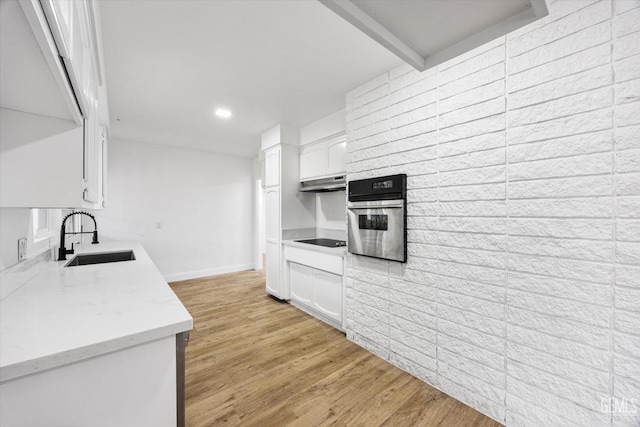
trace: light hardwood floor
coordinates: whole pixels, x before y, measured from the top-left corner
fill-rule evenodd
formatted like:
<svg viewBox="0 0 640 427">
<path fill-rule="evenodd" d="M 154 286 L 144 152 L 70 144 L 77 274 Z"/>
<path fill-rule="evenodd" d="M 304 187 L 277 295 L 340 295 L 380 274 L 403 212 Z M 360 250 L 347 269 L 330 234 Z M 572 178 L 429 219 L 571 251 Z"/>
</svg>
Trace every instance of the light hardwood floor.
<svg viewBox="0 0 640 427">
<path fill-rule="evenodd" d="M 172 287 L 194 318 L 194 326 L 186 354 L 186 415 L 188 427 L 220 425 L 264 426 L 326 426 L 330 425 L 359 426 L 500 426 L 496 422 L 395 367 L 347 340 L 344 334 L 286 303 L 280 302 L 266 295 L 264 288 L 264 275 L 258 271 L 237 273 L 172 283 Z"/>
</svg>

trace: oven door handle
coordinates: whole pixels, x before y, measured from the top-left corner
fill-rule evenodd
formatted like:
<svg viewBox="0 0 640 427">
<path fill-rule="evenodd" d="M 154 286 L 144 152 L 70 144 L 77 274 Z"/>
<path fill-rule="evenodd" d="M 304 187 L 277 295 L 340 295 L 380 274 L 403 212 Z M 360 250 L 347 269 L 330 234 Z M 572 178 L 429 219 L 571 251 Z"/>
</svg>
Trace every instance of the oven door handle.
<svg viewBox="0 0 640 427">
<path fill-rule="evenodd" d="M 404 208 L 405 204 L 405 199 L 400 199 L 398 200 L 380 200 L 372 201 L 354 202 L 350 202 L 346 205 L 348 209 L 356 209 L 379 208 Z"/>
</svg>

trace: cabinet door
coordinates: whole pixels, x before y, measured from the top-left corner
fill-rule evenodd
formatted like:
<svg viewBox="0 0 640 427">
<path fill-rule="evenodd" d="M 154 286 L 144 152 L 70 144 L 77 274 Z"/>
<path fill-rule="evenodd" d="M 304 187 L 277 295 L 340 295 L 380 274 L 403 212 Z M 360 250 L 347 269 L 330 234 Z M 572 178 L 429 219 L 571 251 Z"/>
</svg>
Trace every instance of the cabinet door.
<svg viewBox="0 0 640 427">
<path fill-rule="evenodd" d="M 313 272 L 313 306 L 322 313 L 338 321 L 342 322 L 342 276 L 314 269 Z"/>
<path fill-rule="evenodd" d="M 69 58 L 70 56 L 72 33 L 73 35 L 73 15 L 76 10 L 72 0 L 42 0 L 41 4 L 47 16 L 47 19 L 57 47 L 61 57 Z"/>
<path fill-rule="evenodd" d="M 327 166 L 326 175 L 338 175 L 346 173 L 346 136 L 343 136 L 338 139 L 326 142 L 326 164 Z"/>
<path fill-rule="evenodd" d="M 72 86 L 83 117 L 88 119 L 90 112 L 90 107 L 87 76 L 89 72 L 86 68 L 91 59 L 91 49 L 89 27 L 87 20 L 85 4 L 81 1 L 73 1 L 71 4 L 71 21 L 69 31 L 70 38 L 66 44 L 66 48 L 68 55 L 62 57 L 67 71 L 67 74 Z"/>
<path fill-rule="evenodd" d="M 267 188 L 265 197 L 266 203 L 266 239 L 269 240 L 280 241 L 280 191 L 278 187 L 273 188 Z"/>
<path fill-rule="evenodd" d="M 311 306 L 312 304 L 312 268 L 291 262 L 289 264 L 289 278 L 291 297 L 290 298 Z"/>
<path fill-rule="evenodd" d="M 99 176 L 100 180 L 101 201 L 101 205 L 103 208 L 106 207 L 107 201 L 107 185 L 108 157 L 108 133 L 106 127 L 102 126 L 100 128 L 100 138 L 101 144 L 100 148 L 101 152 L 101 164 Z"/>
<path fill-rule="evenodd" d="M 104 426 L 176 426 L 176 337 L 169 336 L 57 367 L 0 383 L 0 426 L 95 426 L 97 422 Z"/>
<path fill-rule="evenodd" d="M 85 126 L 84 149 L 84 177 L 86 188 L 83 195 L 84 200 L 93 203 L 96 207 L 101 207 L 101 178 L 100 180 L 101 167 L 102 143 L 100 135 L 101 130 L 98 125 L 98 87 L 97 80 L 92 61 L 87 60 L 85 66 L 85 70 L 87 74 L 84 79 L 88 81 L 86 88 L 86 106 L 87 110 L 84 122 Z"/>
<path fill-rule="evenodd" d="M 300 180 L 302 181 L 325 175 L 325 158 L 324 143 L 316 144 L 308 146 L 302 148 L 300 152 Z"/>
<path fill-rule="evenodd" d="M 265 186 L 269 187 L 272 186 L 278 186 L 280 183 L 280 147 L 270 149 L 265 152 Z"/>
<path fill-rule="evenodd" d="M 280 298 L 280 243 L 276 243 L 267 241 L 266 244 L 266 292 Z"/>
</svg>

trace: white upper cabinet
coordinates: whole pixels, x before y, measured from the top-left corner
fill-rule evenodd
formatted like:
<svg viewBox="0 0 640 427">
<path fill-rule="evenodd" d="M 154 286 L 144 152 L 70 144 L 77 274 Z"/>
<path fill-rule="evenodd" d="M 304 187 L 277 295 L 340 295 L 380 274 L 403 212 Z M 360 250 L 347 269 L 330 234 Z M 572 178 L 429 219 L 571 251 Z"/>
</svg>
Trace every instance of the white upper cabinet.
<svg viewBox="0 0 640 427">
<path fill-rule="evenodd" d="M 302 147 L 300 153 L 300 181 L 304 181 L 314 179 L 342 175 L 346 174 L 346 137 L 344 134 L 339 136 L 331 138 L 327 140 L 314 143 Z"/>
<path fill-rule="evenodd" d="M 326 151 L 323 143 L 313 144 L 302 148 L 300 152 L 300 180 L 303 181 L 315 177 L 324 175 L 326 168 L 325 163 Z"/>
<path fill-rule="evenodd" d="M 9 8 L 3 8 L 3 21 L 10 20 L 12 27 L 6 38 L 4 32 L 0 63 L 11 64 L 2 68 L 2 87 L 0 125 L 2 136 L 0 143 L 0 207 L 80 208 L 97 209 L 103 207 L 106 184 L 106 150 L 108 135 L 108 115 L 99 55 L 99 34 L 95 31 L 99 20 L 90 0 L 26 0 L 19 2 L 8 2 Z M 4 41 L 21 47 L 19 56 L 16 49 L 5 48 Z M 56 98 L 54 103 L 41 97 Z M 19 68 L 30 72 L 15 73 Z"/>
<path fill-rule="evenodd" d="M 326 159 L 326 175 L 341 175 L 346 173 L 346 136 L 344 136 L 333 140 L 328 141 L 325 143 Z"/>
<path fill-rule="evenodd" d="M 80 127 L 83 120 L 63 62 L 60 56 L 46 18 L 38 1 L 8 1 L 2 3 L 0 19 L 0 107 L 6 109 L 66 120 Z"/>
<path fill-rule="evenodd" d="M 265 186 L 268 187 L 276 186 L 280 185 L 280 154 L 281 150 L 280 147 L 273 147 L 265 152 Z"/>
<path fill-rule="evenodd" d="M 76 8 L 73 0 L 59 0 L 57 1 L 45 0 L 40 2 L 44 10 L 47 11 L 48 19 L 53 21 L 52 30 L 59 53 L 61 57 L 70 58 L 73 45 L 73 36 L 74 27 L 78 24 L 73 20 L 77 18 Z"/>
<path fill-rule="evenodd" d="M 76 94 L 77 101 L 85 119 L 93 114 L 93 104 L 98 95 L 97 89 L 102 79 L 99 64 L 97 35 L 94 24 L 94 12 L 90 1 L 68 0 L 42 0 L 41 3 L 57 47 L 58 51 L 64 62 L 70 82 Z"/>
</svg>

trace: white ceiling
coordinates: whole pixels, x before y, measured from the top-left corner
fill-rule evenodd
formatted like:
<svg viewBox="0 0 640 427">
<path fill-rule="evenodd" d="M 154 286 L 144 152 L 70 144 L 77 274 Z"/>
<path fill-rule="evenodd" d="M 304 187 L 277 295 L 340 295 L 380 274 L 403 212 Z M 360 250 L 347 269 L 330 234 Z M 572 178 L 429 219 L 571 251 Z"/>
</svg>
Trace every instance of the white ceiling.
<svg viewBox="0 0 640 427">
<path fill-rule="evenodd" d="M 128 139 L 250 156 L 256 156 L 261 133 L 279 123 L 300 127 L 344 108 L 346 92 L 403 63 L 400 59 L 315 0 L 159 0 L 99 1 L 102 24 L 104 56 L 112 136 Z M 233 110 L 233 117 L 227 121 L 216 117 L 212 113 L 218 106 Z"/>
</svg>

